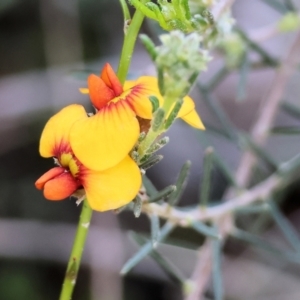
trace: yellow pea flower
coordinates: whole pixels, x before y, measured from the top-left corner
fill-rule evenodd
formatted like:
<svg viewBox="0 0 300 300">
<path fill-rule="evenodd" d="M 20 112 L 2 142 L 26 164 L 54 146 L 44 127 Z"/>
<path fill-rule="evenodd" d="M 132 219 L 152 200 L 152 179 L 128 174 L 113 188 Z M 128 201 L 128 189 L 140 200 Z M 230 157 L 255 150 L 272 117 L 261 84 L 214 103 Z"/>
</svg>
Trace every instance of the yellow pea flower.
<svg viewBox="0 0 300 300">
<path fill-rule="evenodd" d="M 78 122 L 87 118 L 86 112 L 82 106 L 74 104 L 64 108 L 50 119 L 45 126 L 41 136 L 39 150 L 42 157 L 56 157 L 58 166 L 51 169 L 39 178 L 35 184 L 37 188 L 43 190 L 45 198 L 52 200 L 61 200 L 72 195 L 76 190 L 84 188 L 89 205 L 95 210 L 104 211 L 118 208 L 130 202 L 136 195 L 141 185 L 141 176 L 139 168 L 133 160 L 127 154 L 115 164 L 107 169 L 97 170 L 88 167 L 80 161 L 74 153 L 70 140 L 70 134 L 74 125 Z M 96 161 L 106 160 L 106 156 L 100 156 L 95 153 L 97 157 Z M 93 144 L 89 147 L 93 150 Z M 107 147 L 104 143 L 102 147 Z"/>
</svg>

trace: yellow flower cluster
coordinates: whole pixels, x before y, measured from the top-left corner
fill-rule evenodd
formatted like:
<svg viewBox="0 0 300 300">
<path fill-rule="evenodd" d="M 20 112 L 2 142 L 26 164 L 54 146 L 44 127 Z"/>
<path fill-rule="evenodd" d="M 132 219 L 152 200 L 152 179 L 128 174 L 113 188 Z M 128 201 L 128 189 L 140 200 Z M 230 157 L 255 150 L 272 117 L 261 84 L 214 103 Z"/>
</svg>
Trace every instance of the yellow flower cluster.
<svg viewBox="0 0 300 300">
<path fill-rule="evenodd" d="M 98 211 L 104 211 L 118 208 L 132 201 L 140 189 L 141 183 L 141 175 L 138 164 L 128 155 L 136 143 L 141 131 L 140 120 L 147 119 L 152 120 L 152 106 L 149 97 L 154 95 L 159 101 L 159 105 L 164 103 L 159 91 L 156 77 L 143 76 L 134 81 L 126 81 L 123 87 L 110 65 L 106 64 L 99 77 L 93 74 L 88 77 L 88 88 L 81 89 L 81 93 L 88 93 L 96 112 L 92 117 L 87 114 L 83 106 L 75 104 L 65 107 L 51 118 L 46 124 L 41 136 L 39 150 L 42 157 L 55 157 L 57 166 L 51 169 L 39 178 L 35 184 L 37 188 L 43 190 L 45 198 L 49 200 L 62 200 L 83 189 L 91 208 Z M 195 104 L 190 97 L 186 96 L 178 115 L 191 126 L 201 129 L 205 128 L 195 110 Z"/>
</svg>

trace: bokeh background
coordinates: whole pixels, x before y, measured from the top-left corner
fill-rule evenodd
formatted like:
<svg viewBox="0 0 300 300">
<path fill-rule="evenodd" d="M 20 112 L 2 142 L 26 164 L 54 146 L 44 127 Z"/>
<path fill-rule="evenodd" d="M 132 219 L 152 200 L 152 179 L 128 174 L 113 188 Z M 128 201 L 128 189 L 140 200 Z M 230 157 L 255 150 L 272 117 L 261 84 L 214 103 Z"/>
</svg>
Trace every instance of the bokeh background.
<svg viewBox="0 0 300 300">
<path fill-rule="evenodd" d="M 47 119 L 66 104 L 79 103 L 89 108 L 88 98 L 78 92 L 78 87 L 84 87 L 87 73 L 98 73 L 105 62 L 110 62 L 116 69 L 123 38 L 123 18 L 118 0 L 0 0 L 0 300 L 50 300 L 58 298 L 80 211 L 73 199 L 53 203 L 44 199 L 42 193 L 34 188 L 34 181 L 52 166 L 52 160 L 40 158 L 38 151 L 39 136 Z M 125 212 L 120 215 L 109 212 L 94 214 L 81 269 L 74 295 L 74 300 L 85 299 L 109 300 L 128 299 L 178 300 L 182 298 L 180 287 L 172 282 L 149 257 L 124 278 L 119 277 L 119 271 L 124 263 L 138 248 L 128 236 L 128 231 L 133 230 L 145 233 L 149 232 L 149 223 L 145 215 L 137 219 L 131 213 Z M 273 299 L 300 299 L 300 267 L 284 263 L 232 241 L 227 247 L 223 263 L 224 281 L 227 299 Z M 198 132 L 178 121 L 169 133 L 171 141 L 162 152 L 166 158 L 148 173 L 158 190 L 174 182 L 182 164 L 189 158 L 192 162 L 192 171 L 188 186 L 180 205 L 189 205 L 197 202 L 203 154 L 207 145 L 212 145 L 232 170 L 237 166 L 241 152 L 237 146 L 219 135 L 209 132 Z M 274 69 L 268 68 L 249 73 L 245 100 L 237 101 L 236 93 L 239 74 L 234 72 L 216 89 L 215 94 L 235 126 L 246 131 L 250 128 L 274 74 Z M 236 0 L 232 10 L 238 25 L 249 33 L 277 21 L 280 17 L 278 11 L 260 0 Z M 195 247 L 201 242 L 201 237 L 193 232 L 176 230 L 173 239 L 186 239 L 187 249 L 181 249 L 171 244 L 162 246 L 161 250 L 188 276 L 193 269 L 196 257 Z M 281 136 L 276 135 L 269 140 L 267 148 L 279 162 L 299 153 L 300 146 L 299 135 Z M 282 210 L 299 230 L 300 222 L 298 184 L 290 188 L 282 203 Z M 154 74 L 154 69 L 142 46 L 138 43 L 129 75 L 135 77 L 144 74 Z M 294 37 L 292 32 L 267 41 L 262 45 L 272 56 L 281 58 Z M 220 126 L 195 90 L 192 94 L 204 123 L 209 125 Z M 286 100 L 299 105 L 300 88 L 299 71 L 289 83 L 286 93 Z M 212 199 L 219 199 L 226 187 L 226 181 L 219 172 L 214 170 Z M 206 81 L 219 69 L 223 61 L 219 54 L 215 52 L 208 71 L 201 75 L 201 80 Z M 263 234 L 276 242 L 283 239 L 271 223 L 267 223 Z M 299 125 L 299 122 L 281 112 L 276 121 L 278 125 Z M 153 36 L 152 24 L 145 23 L 142 30 Z"/>
</svg>

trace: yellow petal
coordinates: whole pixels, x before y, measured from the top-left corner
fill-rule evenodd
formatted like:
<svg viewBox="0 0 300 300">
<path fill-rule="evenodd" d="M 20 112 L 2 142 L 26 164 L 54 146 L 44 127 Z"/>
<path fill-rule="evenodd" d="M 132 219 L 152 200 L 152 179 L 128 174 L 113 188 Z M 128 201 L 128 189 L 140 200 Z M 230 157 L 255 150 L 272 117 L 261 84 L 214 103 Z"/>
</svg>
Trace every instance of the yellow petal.
<svg viewBox="0 0 300 300">
<path fill-rule="evenodd" d="M 105 211 L 118 208 L 127 204 L 135 197 L 138 192 L 141 185 L 141 176 L 139 168 L 133 160 L 127 155 L 120 163 L 113 167 L 104 171 L 99 171 L 87 170 L 82 179 L 82 183 L 85 189 L 89 204 L 94 210 L 101 211 Z"/>
<path fill-rule="evenodd" d="M 44 157 L 50 157 L 58 155 L 58 151 L 63 149 L 68 150 L 69 148 L 69 133 L 71 128 L 76 121 L 87 116 L 83 106 L 74 104 L 68 106 L 64 108 L 52 117 L 49 120 L 46 124 L 42 133 L 40 141 L 40 148 L 39 146 L 40 155 Z"/>
<path fill-rule="evenodd" d="M 161 106 L 163 102 L 163 98 L 160 94 L 158 87 L 157 78 L 150 76 L 143 76 L 134 81 L 126 81 L 124 85 L 124 95 L 126 92 L 126 99 L 139 117 L 146 119 L 152 119 L 152 106 L 148 96 L 156 96 L 159 101 Z M 119 97 L 121 98 L 124 96 L 122 95 Z"/>
<path fill-rule="evenodd" d="M 194 127 L 198 129 L 205 130 L 205 128 L 199 116 L 195 110 L 192 110 L 191 112 L 181 117 L 185 122 Z"/>
<path fill-rule="evenodd" d="M 70 141 L 72 149 L 75 155 L 87 168 L 95 170 L 104 170 L 112 167 L 117 164 L 126 157 L 138 139 L 139 133 L 139 125 L 134 112 L 126 101 L 119 101 L 115 103 L 111 102 L 100 110 L 94 116 L 85 118 L 80 120 L 73 125 L 70 135 Z"/>
<path fill-rule="evenodd" d="M 186 95 L 183 99 L 183 104 L 177 116 L 177 117 L 181 117 L 189 113 L 193 110 L 195 109 L 195 104 L 191 97 L 187 96 Z"/>
</svg>

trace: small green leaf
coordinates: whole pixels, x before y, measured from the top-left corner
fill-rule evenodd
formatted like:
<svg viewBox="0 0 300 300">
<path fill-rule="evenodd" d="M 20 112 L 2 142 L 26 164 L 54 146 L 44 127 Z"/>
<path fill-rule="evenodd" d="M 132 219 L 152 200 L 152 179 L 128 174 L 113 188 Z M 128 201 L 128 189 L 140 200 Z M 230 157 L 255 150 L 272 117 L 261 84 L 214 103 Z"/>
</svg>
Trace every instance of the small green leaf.
<svg viewBox="0 0 300 300">
<path fill-rule="evenodd" d="M 165 112 L 162 108 L 158 108 L 160 109 L 157 109 L 151 122 L 151 124 L 153 132 L 157 132 L 161 127 L 164 121 L 165 116 Z"/>
<path fill-rule="evenodd" d="M 300 255 L 289 252 L 285 250 L 281 250 L 269 243 L 265 241 L 266 240 L 257 236 L 247 232 L 239 229 L 235 229 L 231 234 L 231 235 L 241 241 L 246 242 L 256 247 L 258 247 L 278 257 L 287 261 L 300 264 Z"/>
<path fill-rule="evenodd" d="M 149 198 L 148 203 L 157 202 L 161 200 L 163 200 L 167 198 L 175 191 L 176 191 L 176 187 L 175 185 L 172 185 L 168 186 L 162 190 L 155 194 Z"/>
<path fill-rule="evenodd" d="M 283 215 L 274 202 L 272 198 L 268 203 L 270 207 L 270 211 L 273 218 L 276 223 L 285 237 L 286 239 L 295 250 L 299 253 L 300 253 L 300 241 L 299 236 L 294 228 L 287 218 Z"/>
<path fill-rule="evenodd" d="M 153 248 L 156 248 L 158 239 L 159 239 L 160 231 L 160 221 L 159 217 L 155 214 L 152 214 L 150 217 L 151 231 L 151 239 Z"/>
<path fill-rule="evenodd" d="M 161 155 L 155 155 L 153 156 L 152 156 L 146 161 L 140 165 L 140 168 L 144 170 L 146 170 L 150 168 L 162 160 L 163 156 Z"/>
<path fill-rule="evenodd" d="M 250 69 L 250 59 L 249 61 L 247 50 L 243 55 L 242 62 L 239 69 L 239 80 L 237 88 L 237 101 L 240 102 L 246 98 L 246 90 L 247 80 Z"/>
<path fill-rule="evenodd" d="M 149 99 L 151 103 L 152 107 L 152 113 L 154 113 L 159 107 L 159 102 L 158 98 L 154 96 L 150 96 Z"/>
<path fill-rule="evenodd" d="M 142 176 L 143 186 L 145 187 L 147 194 L 151 197 L 158 193 L 157 189 L 155 187 L 148 177 L 145 175 Z"/>
<path fill-rule="evenodd" d="M 125 275 L 142 260 L 153 251 L 152 241 L 148 241 L 147 243 L 143 245 L 137 253 L 126 262 L 121 270 L 121 275 Z M 172 231 L 174 228 L 174 224 L 168 222 L 162 227 L 161 232 L 161 233 L 158 239 L 158 243 L 162 242 Z"/>
<path fill-rule="evenodd" d="M 157 51 L 156 50 L 155 45 L 152 41 L 148 36 L 144 34 L 140 34 L 139 36 L 142 43 L 145 47 L 153 62 L 154 61 L 155 61 L 157 55 Z"/>
<path fill-rule="evenodd" d="M 182 167 L 178 176 L 178 178 L 176 182 L 176 189 L 171 195 L 168 201 L 171 206 L 176 205 L 178 202 L 184 190 L 188 180 L 189 172 L 191 166 L 191 162 L 189 161 L 187 161 Z"/>
<path fill-rule="evenodd" d="M 204 236 L 210 237 L 215 239 L 219 239 L 221 238 L 220 235 L 216 229 L 209 226 L 203 223 L 199 222 L 192 222 L 191 225 L 192 228 L 201 234 L 206 235 Z"/>
<path fill-rule="evenodd" d="M 177 101 L 176 102 L 172 110 L 165 123 L 165 129 L 168 129 L 172 124 L 176 118 L 183 104 L 183 99 L 181 99 Z"/>
<path fill-rule="evenodd" d="M 240 137 L 240 139 L 242 146 L 246 147 L 251 151 L 258 157 L 262 159 L 263 162 L 266 163 L 267 166 L 271 172 L 275 172 L 278 168 L 277 163 L 272 157 L 271 155 L 258 145 L 254 142 L 250 136 L 245 134 L 241 134 Z"/>
<path fill-rule="evenodd" d="M 271 129 L 271 133 L 274 134 L 299 134 L 300 132 L 300 127 L 292 126 L 285 126 L 283 127 L 274 127 Z"/>
<path fill-rule="evenodd" d="M 205 207 L 206 207 L 209 202 L 210 189 L 211 183 L 211 176 L 213 164 L 214 149 L 212 147 L 208 147 L 205 151 L 204 157 L 203 168 L 203 174 L 200 189 L 200 195 L 199 200 L 200 206 Z"/>
<path fill-rule="evenodd" d="M 287 113 L 291 116 L 297 119 L 300 119 L 300 107 L 297 105 L 295 105 L 291 103 L 287 102 L 284 102 L 281 104 L 281 108 Z"/>
<path fill-rule="evenodd" d="M 169 277 L 177 283 L 183 283 L 185 280 L 183 276 L 179 270 L 174 265 L 155 250 L 151 250 L 153 251 L 149 254 L 161 267 L 166 273 Z M 135 241 L 141 246 L 148 242 L 145 238 L 138 234 L 132 232 L 132 236 Z"/>
<path fill-rule="evenodd" d="M 223 293 L 222 272 L 221 262 L 222 252 L 222 248 L 221 241 L 219 240 L 213 240 L 212 243 L 212 248 L 213 258 L 212 263 L 213 261 L 212 271 L 213 287 L 214 295 L 214 299 L 217 300 L 223 300 Z"/>
<path fill-rule="evenodd" d="M 142 208 L 142 199 L 137 195 L 133 202 L 134 202 L 133 213 L 134 211 L 134 215 L 137 219 L 140 216 Z"/>
</svg>

